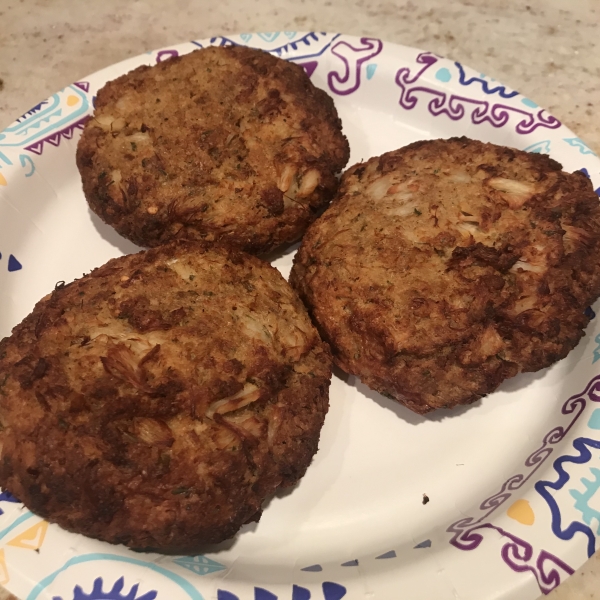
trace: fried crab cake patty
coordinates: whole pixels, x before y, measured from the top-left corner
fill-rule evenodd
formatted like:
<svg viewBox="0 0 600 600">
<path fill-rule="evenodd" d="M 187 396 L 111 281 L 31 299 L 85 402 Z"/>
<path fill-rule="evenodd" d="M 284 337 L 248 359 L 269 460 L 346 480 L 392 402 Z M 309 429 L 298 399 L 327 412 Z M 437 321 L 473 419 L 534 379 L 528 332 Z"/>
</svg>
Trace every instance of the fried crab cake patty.
<svg viewBox="0 0 600 600">
<path fill-rule="evenodd" d="M 0 346 L 0 406 L 1 434 L 0 483 L 35 513 L 71 531 L 136 548 L 182 553 L 195 552 L 201 544 L 218 542 L 234 535 L 243 524 L 260 516 L 262 501 L 281 487 L 294 485 L 303 475 L 317 449 L 320 431 L 327 411 L 331 361 L 328 347 L 321 341 L 298 297 L 276 270 L 260 260 L 233 250 L 209 249 L 198 243 L 174 244 L 117 259 L 45 297 Z"/>
<path fill-rule="evenodd" d="M 522 371 L 537 371 L 564 357 L 578 343 L 589 320 L 584 311 L 600 294 L 600 204 L 589 180 L 580 172 L 568 174 L 551 158 L 461 138 L 418 142 L 351 167 L 343 177 L 338 196 L 320 219 L 310 227 L 297 254 L 290 281 L 306 303 L 341 368 L 360 377 L 369 387 L 397 400 L 418 413 L 470 403 L 495 389 L 503 380 Z"/>
<path fill-rule="evenodd" d="M 98 92 L 95 113 L 87 123 L 78 146 L 77 163 L 82 177 L 84 193 L 92 210 L 125 237 L 139 245 L 153 247 L 175 239 L 221 241 L 253 253 L 266 252 L 282 244 L 298 239 L 337 190 L 336 174 L 346 165 L 350 151 L 332 100 L 324 91 L 314 87 L 302 67 L 255 49 L 243 47 L 210 47 L 151 66 L 143 66 L 108 83 Z"/>
</svg>

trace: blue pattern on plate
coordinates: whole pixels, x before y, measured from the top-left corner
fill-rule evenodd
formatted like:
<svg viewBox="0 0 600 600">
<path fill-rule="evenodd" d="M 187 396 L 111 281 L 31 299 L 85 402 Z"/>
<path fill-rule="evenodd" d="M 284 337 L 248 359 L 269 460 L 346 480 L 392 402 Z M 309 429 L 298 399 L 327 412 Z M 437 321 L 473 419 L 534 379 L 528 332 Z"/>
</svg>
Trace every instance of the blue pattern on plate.
<svg viewBox="0 0 600 600">
<path fill-rule="evenodd" d="M 323 591 L 325 600 L 340 600 L 346 595 L 347 591 L 345 587 L 339 584 L 332 582 L 323 582 L 322 587 Z"/>
<path fill-rule="evenodd" d="M 584 464 L 590 461 L 592 454 L 589 448 L 600 449 L 600 441 L 587 438 L 576 438 L 572 443 L 574 449 L 578 452 L 577 456 L 564 455 L 556 459 L 552 465 L 559 478 L 554 482 L 542 480 L 535 483 L 535 488 L 549 506 L 552 517 L 552 530 L 555 535 L 562 540 L 571 540 L 577 533 L 581 533 L 587 537 L 587 553 L 590 558 L 596 551 L 596 540 L 594 532 L 588 525 L 574 521 L 563 528 L 562 517 L 559 506 L 552 491 L 562 490 L 570 479 L 570 475 L 563 466 L 566 463 Z"/>
<path fill-rule="evenodd" d="M 157 591 L 153 590 L 146 593 L 140 596 L 137 595 L 140 584 L 135 583 L 127 594 L 120 594 L 124 587 L 124 576 L 118 579 L 110 590 L 106 592 L 103 591 L 103 578 L 97 577 L 94 582 L 92 591 L 88 594 L 83 591 L 81 587 L 77 585 L 74 590 L 73 600 L 155 600 L 157 596 Z M 53 597 L 53 600 L 63 600 L 62 597 Z"/>
<path fill-rule="evenodd" d="M 502 98 L 509 99 L 518 95 L 518 92 L 514 91 L 507 91 L 505 86 L 499 85 L 495 87 L 490 87 L 487 81 L 481 77 L 477 77 L 473 76 L 467 79 L 465 68 L 458 62 L 453 63 L 456 65 L 459 71 L 459 83 L 464 86 L 468 86 L 474 83 L 479 83 L 483 92 L 488 95 L 497 94 Z"/>
</svg>

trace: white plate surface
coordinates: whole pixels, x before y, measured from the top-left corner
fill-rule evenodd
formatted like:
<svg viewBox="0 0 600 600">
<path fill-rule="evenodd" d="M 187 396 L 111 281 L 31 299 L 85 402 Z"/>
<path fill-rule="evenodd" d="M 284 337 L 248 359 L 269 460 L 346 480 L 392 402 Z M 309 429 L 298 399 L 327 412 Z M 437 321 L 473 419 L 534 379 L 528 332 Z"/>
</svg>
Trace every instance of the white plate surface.
<svg viewBox="0 0 600 600">
<path fill-rule="evenodd" d="M 330 409 L 315 460 L 298 487 L 269 501 L 259 525 L 248 526 L 233 540 L 192 558 L 141 554 L 72 534 L 41 520 L 5 493 L 0 498 L 0 583 L 23 600 L 310 600 L 432 600 L 534 599 L 556 587 L 594 552 L 600 540 L 600 376 L 600 322 L 593 318 L 583 341 L 565 360 L 537 374 L 519 375 L 473 406 L 421 417 L 368 389 L 356 379 L 338 372 L 332 381 Z M 28 112 L 0 135 L 0 337 L 5 336 L 58 281 L 69 281 L 119 255 L 138 250 L 89 213 L 75 164 L 75 146 L 97 90 L 106 82 L 136 67 L 209 45 L 242 44 L 263 48 L 304 66 L 314 83 L 333 96 L 351 146 L 351 164 L 419 140 L 460 135 L 551 155 L 569 171 L 583 169 L 600 186 L 600 160 L 579 138 L 533 102 L 484 75 L 436 55 L 370 38 L 321 33 L 281 32 L 219 37 L 175 46 L 126 60 L 65 88 Z M 287 277 L 295 247 L 273 262 Z"/>
</svg>

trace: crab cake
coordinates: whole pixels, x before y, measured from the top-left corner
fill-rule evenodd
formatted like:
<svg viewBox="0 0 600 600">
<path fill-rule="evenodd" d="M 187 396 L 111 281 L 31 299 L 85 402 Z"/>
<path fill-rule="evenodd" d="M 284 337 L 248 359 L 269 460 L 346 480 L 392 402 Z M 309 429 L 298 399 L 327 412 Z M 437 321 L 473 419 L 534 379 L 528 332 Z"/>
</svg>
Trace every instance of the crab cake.
<svg viewBox="0 0 600 600">
<path fill-rule="evenodd" d="M 143 66 L 106 84 L 98 93 L 95 112 L 86 125 L 78 145 L 77 164 L 81 174 L 84 192 L 91 209 L 122 235 L 140 246 L 154 247 L 175 239 L 218 241 L 254 253 L 263 253 L 299 238 L 321 209 L 327 205 L 337 188 L 336 174 L 345 166 L 350 152 L 332 99 L 323 91 L 314 87 L 302 67 L 259 50 L 243 47 L 209 47 L 150 66 Z"/>
<path fill-rule="evenodd" d="M 470 403 L 493 391 L 503 380 L 522 371 L 537 371 L 564 357 L 578 343 L 590 318 L 583 312 L 600 294 L 600 203 L 588 179 L 581 173 L 565 174 L 558 163 L 546 156 L 460 138 L 418 142 L 351 167 L 342 180 L 339 195 L 320 219 L 310 227 L 297 254 L 290 280 L 309 308 L 325 339 L 331 344 L 335 362 L 345 371 L 357 375 L 370 387 L 420 413 Z"/>
<path fill-rule="evenodd" d="M 327 347 L 320 339 L 298 297 L 276 270 L 253 256 L 194 243 L 177 243 L 111 261 L 83 278 L 58 289 L 38 303 L 30 315 L 0 343 L 0 410 L 1 432 L 0 485 L 18 497 L 33 512 L 69 530 L 114 543 L 165 552 L 194 553 L 202 544 L 218 542 L 234 535 L 243 524 L 259 518 L 263 501 L 279 488 L 293 485 L 302 477 L 316 451 L 328 404 L 331 358 Z"/>
</svg>

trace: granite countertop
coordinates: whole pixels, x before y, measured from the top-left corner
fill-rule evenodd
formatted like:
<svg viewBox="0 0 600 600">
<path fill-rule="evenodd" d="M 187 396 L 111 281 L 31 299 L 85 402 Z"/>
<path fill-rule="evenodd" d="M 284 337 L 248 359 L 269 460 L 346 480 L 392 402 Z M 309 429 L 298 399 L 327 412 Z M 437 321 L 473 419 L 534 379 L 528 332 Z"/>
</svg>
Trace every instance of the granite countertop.
<svg viewBox="0 0 600 600">
<path fill-rule="evenodd" d="M 73 2 L 69 0 L 1 0 L 0 5 L 0 131 L 27 110 L 59 89 L 101 68 L 148 50 L 179 42 L 222 34 L 255 31 L 295 30 L 338 31 L 350 34 L 375 36 L 393 42 L 426 49 L 468 65 L 495 78 L 532 99 L 562 121 L 592 148 L 600 153 L 600 120 L 593 118 L 600 105 L 600 40 L 598 33 L 600 6 L 596 0 L 459 0 L 384 1 L 380 0 L 271 0 L 267 3 L 256 0 L 206 0 L 140 1 L 104 0 L 100 2 Z M 600 598 L 600 554 L 596 554 L 584 567 L 547 597 L 553 600 Z M 13 597 L 0 591 L 0 600 Z"/>
</svg>

